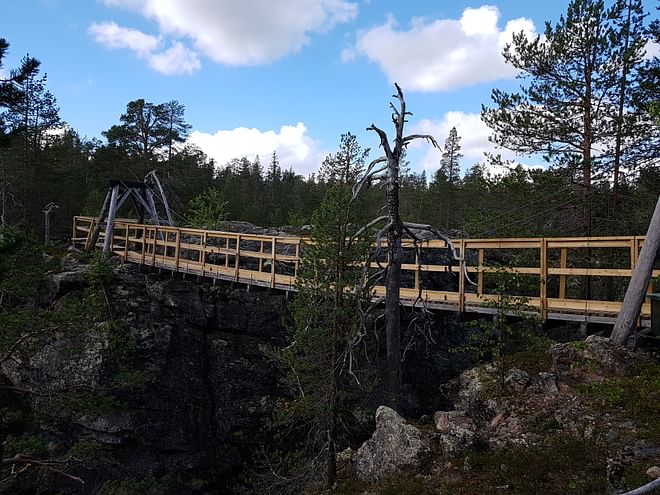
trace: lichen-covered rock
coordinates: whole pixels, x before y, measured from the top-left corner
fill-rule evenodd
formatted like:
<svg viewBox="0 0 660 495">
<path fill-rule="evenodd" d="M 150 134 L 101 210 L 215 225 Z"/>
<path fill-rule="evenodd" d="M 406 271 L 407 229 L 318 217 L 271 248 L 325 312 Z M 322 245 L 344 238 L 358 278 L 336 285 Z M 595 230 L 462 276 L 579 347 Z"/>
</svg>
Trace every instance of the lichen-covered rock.
<svg viewBox="0 0 660 495">
<path fill-rule="evenodd" d="M 514 391 L 522 391 L 529 385 L 530 381 L 529 374 L 522 370 L 516 368 L 512 368 L 507 374 L 504 379 L 504 386 Z"/>
<path fill-rule="evenodd" d="M 395 410 L 385 406 L 380 406 L 376 413 L 376 430 L 370 439 L 360 447 L 355 455 L 355 469 L 359 478 L 366 481 L 377 481 L 385 479 L 402 471 L 408 471 L 417 472 L 421 470 L 427 459 L 430 452 L 429 441 L 418 428 L 408 424 Z"/>
<path fill-rule="evenodd" d="M 434 414 L 434 422 L 439 433 L 436 436 L 436 442 L 442 451 L 448 454 L 453 455 L 459 453 L 473 445 L 476 435 L 476 426 L 470 417 L 468 417 L 464 411 L 439 411 Z"/>
<path fill-rule="evenodd" d="M 462 373 L 457 380 L 458 392 L 455 404 L 456 408 L 465 411 L 470 418 L 480 427 L 486 426 L 497 413 L 498 406 L 497 402 L 492 396 L 492 389 L 497 386 L 493 378 L 496 374 L 494 367 L 490 366 L 469 369 Z"/>
</svg>

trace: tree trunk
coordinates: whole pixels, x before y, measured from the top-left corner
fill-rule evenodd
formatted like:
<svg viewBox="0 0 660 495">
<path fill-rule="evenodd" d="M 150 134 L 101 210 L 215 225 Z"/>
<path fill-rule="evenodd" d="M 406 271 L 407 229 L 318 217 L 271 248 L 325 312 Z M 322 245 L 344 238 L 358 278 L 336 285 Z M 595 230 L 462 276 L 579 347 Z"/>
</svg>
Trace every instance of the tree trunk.
<svg viewBox="0 0 660 495">
<path fill-rule="evenodd" d="M 401 378 L 400 325 L 400 296 L 402 247 L 401 240 L 403 227 L 399 211 L 399 163 L 398 156 L 388 157 L 388 172 L 387 203 L 388 215 L 391 226 L 387 234 L 388 248 L 388 265 L 386 281 L 385 316 L 388 378 L 387 389 L 387 398 L 391 407 L 397 409 L 402 387 Z"/>
<path fill-rule="evenodd" d="M 611 335 L 611 341 L 620 345 L 624 345 L 634 328 L 641 309 L 652 272 L 654 263 L 660 247 L 660 195 L 659 197 L 647 233 L 642 249 L 627 289 L 621 309 Z"/>
</svg>

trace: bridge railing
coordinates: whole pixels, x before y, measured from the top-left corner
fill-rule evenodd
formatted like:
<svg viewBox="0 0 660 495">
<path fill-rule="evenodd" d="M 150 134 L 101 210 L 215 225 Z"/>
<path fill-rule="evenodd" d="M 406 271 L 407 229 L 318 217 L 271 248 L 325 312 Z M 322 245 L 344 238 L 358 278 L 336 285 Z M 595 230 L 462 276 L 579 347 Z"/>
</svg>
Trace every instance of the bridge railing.
<svg viewBox="0 0 660 495">
<path fill-rule="evenodd" d="M 637 236 L 570 238 L 455 239 L 454 246 L 468 261 L 468 274 L 477 284 L 472 286 L 458 265 L 449 263 L 445 241 L 427 240 L 417 245 L 411 240 L 404 240 L 403 284 L 401 296 L 404 303 L 409 304 L 422 300 L 431 307 L 467 312 L 493 313 L 492 303 L 498 299 L 496 292 L 497 278 L 502 271 L 517 274 L 517 282 L 510 295 L 526 297 L 526 308 L 539 313 L 543 318 L 612 323 L 617 314 L 644 239 Z M 304 240 L 298 237 L 267 236 L 197 229 L 138 224 L 130 220 L 115 220 L 111 250 L 126 261 L 209 277 L 283 289 L 293 289 L 299 269 Z M 75 217 L 73 224 L 73 243 L 83 246 L 96 221 L 94 217 Z M 647 324 L 651 306 L 647 302 L 642 309 L 642 323 Z M 98 246 L 103 244 L 105 230 L 102 225 Z M 378 286 L 375 294 L 384 295 L 384 287 Z M 660 277 L 660 268 L 653 272 L 654 277 Z"/>
</svg>

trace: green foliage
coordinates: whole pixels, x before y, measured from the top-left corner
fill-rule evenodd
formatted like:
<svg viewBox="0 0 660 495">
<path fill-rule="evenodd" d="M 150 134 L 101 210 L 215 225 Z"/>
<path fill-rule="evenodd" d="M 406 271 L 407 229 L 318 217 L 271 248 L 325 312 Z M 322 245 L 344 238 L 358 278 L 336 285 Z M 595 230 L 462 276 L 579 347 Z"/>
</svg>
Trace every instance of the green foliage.
<svg viewBox="0 0 660 495">
<path fill-rule="evenodd" d="M 190 201 L 189 206 L 188 216 L 194 227 L 216 228 L 219 222 L 227 219 L 228 215 L 228 202 L 224 200 L 222 192 L 218 189 L 211 188 L 198 195 Z"/>
<path fill-rule="evenodd" d="M 451 487 L 456 495 L 474 493 L 475 488 L 479 487 L 479 492 L 485 494 L 498 493 L 497 486 L 509 486 L 509 493 L 517 495 L 535 495 L 539 493 L 553 495 L 605 493 L 607 483 L 603 467 L 607 451 L 606 447 L 593 441 L 564 433 L 549 436 L 545 445 L 529 447 L 511 446 L 483 453 L 476 452 L 467 456 L 465 464 L 470 466 L 471 478 L 477 483 Z"/>
<path fill-rule="evenodd" d="M 468 344 L 458 347 L 456 351 L 467 351 L 476 353 L 480 359 L 488 359 L 498 366 L 500 381 L 500 385 L 503 385 L 505 369 L 510 363 L 507 357 L 517 352 L 524 351 L 531 352 L 534 357 L 537 351 L 544 352 L 550 346 L 547 338 L 538 335 L 536 331 L 538 317 L 528 313 L 528 297 L 515 295 L 520 292 L 523 281 L 520 275 L 512 272 L 506 267 L 499 267 L 492 277 L 495 283 L 494 289 L 491 293 L 496 297 L 487 301 L 486 306 L 497 310 L 491 320 L 478 319 L 468 324 L 477 329 L 470 335 Z M 518 355 L 516 360 L 521 361 L 530 356 Z"/>
<path fill-rule="evenodd" d="M 87 283 L 94 289 L 99 289 L 104 288 L 115 281 L 114 267 L 106 257 L 101 252 L 96 252 L 89 263 L 88 270 L 85 274 Z"/>
<path fill-rule="evenodd" d="M 23 230 L 15 228 L 0 229 L 0 296 L 0 305 L 5 307 L 19 305 L 26 306 L 35 306 L 44 289 L 46 265 L 43 260 L 43 253 Z"/>
<path fill-rule="evenodd" d="M 81 440 L 71 446 L 64 457 L 82 461 L 88 465 L 93 463 L 98 460 L 101 450 L 101 446 L 97 442 Z"/>
<path fill-rule="evenodd" d="M 113 480 L 105 482 L 98 491 L 98 495 L 163 495 L 166 491 L 166 485 L 162 482 L 152 477 L 141 480 L 132 479 L 122 480 Z"/>
<path fill-rule="evenodd" d="M 47 445 L 42 440 L 35 436 L 30 435 L 18 436 L 8 435 L 3 443 L 5 454 L 11 457 L 17 454 L 21 454 L 38 457 L 46 455 L 48 451 Z"/>
<path fill-rule="evenodd" d="M 279 361 L 287 372 L 285 381 L 295 398 L 276 417 L 276 424 L 299 431 L 305 440 L 304 444 L 306 452 L 317 452 L 327 450 L 328 462 L 334 463 L 335 444 L 344 440 L 338 425 L 354 423 L 348 418 L 354 411 L 347 405 L 359 394 L 358 377 L 367 378 L 368 370 L 358 363 L 354 347 L 365 336 L 361 316 L 370 300 L 357 290 L 362 276 L 362 267 L 367 258 L 370 245 L 368 238 L 354 236 L 356 230 L 351 221 L 350 189 L 340 183 L 330 189 L 320 208 L 313 215 L 311 241 L 303 250 L 302 272 L 297 281 L 297 293 L 291 307 L 293 323 L 290 329 L 291 344 L 280 352 Z M 328 441 L 332 444 L 329 450 Z"/>
<path fill-rule="evenodd" d="M 629 420 L 631 419 L 639 424 L 642 436 L 656 442 L 660 442 L 660 425 L 657 420 L 660 415 L 660 365 L 642 365 L 625 376 L 606 378 L 602 381 L 580 386 L 579 391 L 585 396 L 594 400 L 599 407 Z"/>
</svg>

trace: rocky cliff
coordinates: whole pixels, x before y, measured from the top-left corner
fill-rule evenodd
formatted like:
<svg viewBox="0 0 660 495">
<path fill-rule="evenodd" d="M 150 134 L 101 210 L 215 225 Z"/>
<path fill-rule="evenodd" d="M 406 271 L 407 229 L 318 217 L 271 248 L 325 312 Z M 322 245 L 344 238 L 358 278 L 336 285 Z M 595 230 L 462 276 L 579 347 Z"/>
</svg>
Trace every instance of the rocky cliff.
<svg viewBox="0 0 660 495">
<path fill-rule="evenodd" d="M 264 291 L 251 292 L 226 285 L 217 287 L 140 272 L 135 266 L 117 266 L 112 282 L 104 285 L 94 301 L 87 284 L 89 268 L 70 257 L 63 259 L 63 272 L 51 277 L 51 313 L 60 314 L 61 324 L 55 323 L 37 345 L 23 345 L 1 367 L 5 377 L 32 412 L 33 421 L 20 438 L 9 436 L 7 455 L 13 444 L 28 438 L 43 449 L 48 457 L 67 460 L 66 472 L 85 479 L 84 493 L 95 493 L 100 487 L 130 490 L 130 480 L 147 480 L 160 487 L 158 493 L 188 493 L 208 486 L 219 490 L 252 458 L 263 440 L 263 427 L 274 409 L 278 375 L 262 350 L 281 345 L 284 337 L 281 318 L 285 296 Z M 81 484 L 54 473 L 45 480 L 42 475 L 22 476 L 9 493 L 31 493 L 40 485 L 44 493 L 83 493 Z"/>
</svg>

